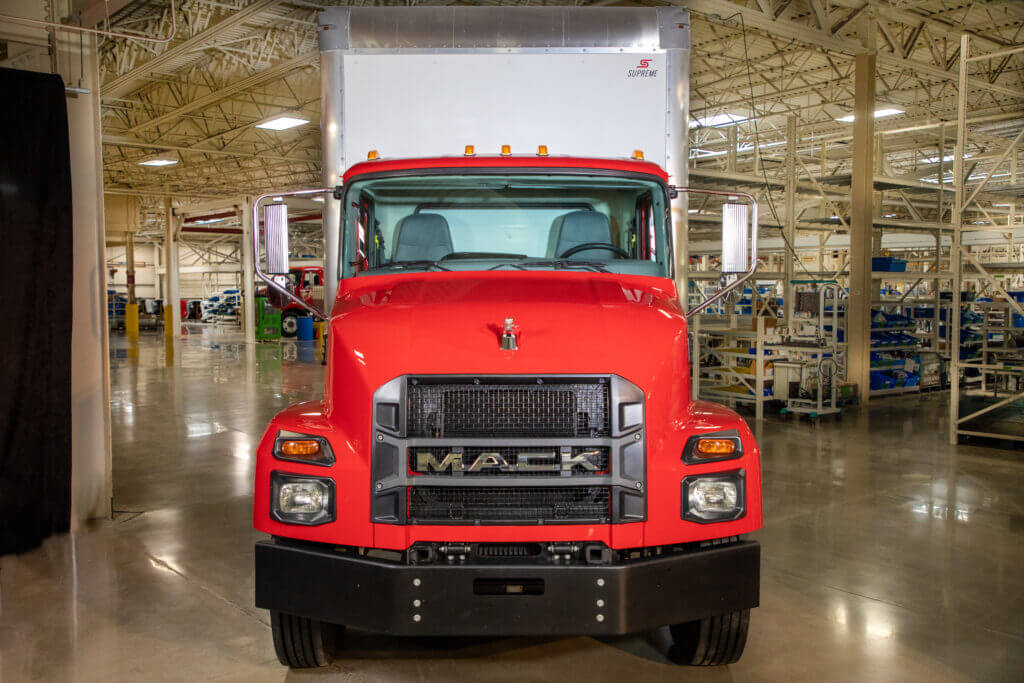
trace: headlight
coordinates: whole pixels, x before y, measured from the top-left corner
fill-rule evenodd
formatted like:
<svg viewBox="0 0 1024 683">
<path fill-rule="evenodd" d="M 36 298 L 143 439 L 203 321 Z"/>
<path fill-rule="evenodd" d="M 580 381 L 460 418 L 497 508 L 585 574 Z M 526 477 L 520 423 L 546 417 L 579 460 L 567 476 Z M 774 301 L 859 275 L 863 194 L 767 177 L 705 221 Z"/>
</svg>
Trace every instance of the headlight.
<svg viewBox="0 0 1024 683">
<path fill-rule="evenodd" d="M 684 478 L 681 487 L 682 517 L 690 521 L 706 523 L 736 520 L 745 515 L 745 474 L 742 469 L 729 472 L 707 475 L 697 475 Z"/>
<path fill-rule="evenodd" d="M 692 436 L 688 439 L 684 448 L 682 458 L 687 464 L 700 464 L 738 458 L 744 454 L 743 445 L 738 431 L 734 429 L 724 431 L 705 433 Z"/>
<path fill-rule="evenodd" d="M 271 473 L 271 515 L 275 520 L 285 523 L 307 525 L 318 525 L 333 521 L 335 517 L 335 487 L 332 479 L 288 474 L 275 471 Z"/>
<path fill-rule="evenodd" d="M 308 435 L 282 430 L 276 436 L 273 448 L 273 454 L 276 459 L 325 466 L 332 465 L 335 461 L 334 455 L 326 438 L 319 436 Z"/>
</svg>

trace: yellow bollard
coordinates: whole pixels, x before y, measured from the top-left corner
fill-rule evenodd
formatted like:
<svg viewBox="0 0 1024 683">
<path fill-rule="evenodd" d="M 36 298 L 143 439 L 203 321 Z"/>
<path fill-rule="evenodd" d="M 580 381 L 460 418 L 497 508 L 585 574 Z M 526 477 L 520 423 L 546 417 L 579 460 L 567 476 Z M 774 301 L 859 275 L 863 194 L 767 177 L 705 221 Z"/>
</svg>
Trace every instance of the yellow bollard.
<svg viewBox="0 0 1024 683">
<path fill-rule="evenodd" d="M 164 328 L 165 336 L 169 339 L 173 339 L 175 335 L 173 320 L 173 309 L 166 305 L 163 310 L 164 318 Z"/>
<path fill-rule="evenodd" d="M 138 303 L 130 304 L 125 305 L 125 329 L 127 338 L 138 339 L 139 335 L 139 322 Z"/>
</svg>

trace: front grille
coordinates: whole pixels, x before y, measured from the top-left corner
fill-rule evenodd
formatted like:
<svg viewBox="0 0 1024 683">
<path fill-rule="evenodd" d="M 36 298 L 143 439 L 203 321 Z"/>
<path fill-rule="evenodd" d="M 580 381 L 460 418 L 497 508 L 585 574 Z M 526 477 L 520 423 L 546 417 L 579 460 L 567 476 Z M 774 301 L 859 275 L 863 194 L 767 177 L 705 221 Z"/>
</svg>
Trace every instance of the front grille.
<svg viewBox="0 0 1024 683">
<path fill-rule="evenodd" d="M 610 488 L 605 486 L 543 487 L 460 487 L 414 486 L 408 488 L 408 517 L 410 521 L 449 523 L 504 522 L 521 522 L 528 523 L 590 520 L 600 522 L 610 520 Z"/>
<path fill-rule="evenodd" d="M 539 476 L 544 477 L 561 476 L 560 448 L 556 446 L 530 446 L 508 447 L 464 447 L 459 458 L 450 458 L 445 466 L 447 455 L 455 451 L 449 447 L 409 447 L 408 452 L 408 467 L 410 472 L 421 475 L 460 476 Z M 572 465 L 568 476 L 587 476 L 608 474 L 610 469 L 610 447 L 572 446 L 572 455 L 574 459 L 582 455 L 592 465 L 593 470 L 581 464 Z M 519 456 L 524 454 L 545 454 L 550 456 L 550 462 L 554 469 L 546 470 L 518 470 Z M 485 462 L 475 470 L 470 469 L 481 457 L 494 454 L 496 458 L 484 458 Z M 539 461 L 548 462 L 534 456 L 530 461 L 535 464 Z M 508 464 L 507 468 L 500 466 L 501 461 Z M 426 456 L 432 457 L 432 462 L 426 462 Z"/>
<path fill-rule="evenodd" d="M 428 438 L 463 437 L 600 437 L 609 435 L 609 387 L 607 381 L 601 379 L 592 381 L 569 381 L 545 380 L 541 383 L 511 382 L 492 382 L 485 380 L 446 381 L 442 383 L 411 381 L 408 387 L 408 436 Z"/>
</svg>

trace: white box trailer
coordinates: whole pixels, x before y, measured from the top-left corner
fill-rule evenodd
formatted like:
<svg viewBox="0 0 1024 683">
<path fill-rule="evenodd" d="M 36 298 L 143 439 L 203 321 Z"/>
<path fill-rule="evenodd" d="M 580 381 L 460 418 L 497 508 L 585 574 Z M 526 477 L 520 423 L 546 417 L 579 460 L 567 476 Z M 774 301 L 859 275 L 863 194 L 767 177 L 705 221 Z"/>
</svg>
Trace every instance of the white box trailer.
<svg viewBox="0 0 1024 683">
<path fill-rule="evenodd" d="M 513 154 L 535 153 L 540 144 L 558 156 L 627 158 L 637 150 L 667 171 L 674 186 L 687 185 L 688 134 L 689 14 L 676 8 L 423 7 L 365 8 L 331 7 L 319 14 L 322 85 L 323 187 L 335 187 L 347 168 L 375 150 L 384 158 L 459 156 L 469 144 L 480 154 L 496 154 L 508 144 Z M 332 302 L 338 279 L 340 202 L 328 199 L 324 211 L 327 299 Z M 686 235 L 685 194 L 672 201 L 676 235 Z M 675 239 L 677 264 L 686 264 L 686 239 Z M 687 302 L 686 277 L 679 277 L 680 299 Z"/>
</svg>

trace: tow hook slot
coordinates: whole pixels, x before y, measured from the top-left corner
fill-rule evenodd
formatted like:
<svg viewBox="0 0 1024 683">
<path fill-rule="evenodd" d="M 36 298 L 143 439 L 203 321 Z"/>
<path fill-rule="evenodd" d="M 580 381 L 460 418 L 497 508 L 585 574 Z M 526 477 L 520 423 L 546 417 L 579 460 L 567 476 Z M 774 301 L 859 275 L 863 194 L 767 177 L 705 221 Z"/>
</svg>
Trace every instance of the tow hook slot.
<svg viewBox="0 0 1024 683">
<path fill-rule="evenodd" d="M 603 545 L 588 545 L 585 550 L 585 557 L 587 564 L 596 565 L 607 565 L 612 563 L 612 553 L 611 549 Z"/>
<path fill-rule="evenodd" d="M 511 578 L 507 579 L 497 578 L 478 578 L 473 581 L 474 595 L 544 595 L 544 579 L 527 579 Z"/>
</svg>

